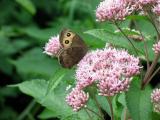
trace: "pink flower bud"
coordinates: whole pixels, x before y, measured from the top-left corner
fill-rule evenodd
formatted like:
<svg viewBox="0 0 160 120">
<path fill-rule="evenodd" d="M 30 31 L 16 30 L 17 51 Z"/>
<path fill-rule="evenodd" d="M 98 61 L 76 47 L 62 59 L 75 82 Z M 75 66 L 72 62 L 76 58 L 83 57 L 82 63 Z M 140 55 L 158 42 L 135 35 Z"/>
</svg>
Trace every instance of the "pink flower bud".
<svg viewBox="0 0 160 120">
<path fill-rule="evenodd" d="M 153 45 L 153 49 L 155 53 L 156 54 L 160 53 L 160 40 L 159 42 Z"/>
<path fill-rule="evenodd" d="M 74 111 L 78 111 L 79 110 L 83 107 L 84 107 L 87 101 L 88 101 L 89 96 L 88 92 L 87 95 L 84 91 L 77 89 L 79 88 L 73 88 L 71 92 L 71 93 L 68 94 L 66 98 L 66 101 L 68 104 L 69 105 L 73 108 Z"/>
<path fill-rule="evenodd" d="M 56 55 L 61 48 L 61 45 L 59 41 L 59 36 L 53 36 L 55 37 L 51 37 L 48 42 L 48 44 L 47 42 L 44 48 L 44 53 L 45 53 L 50 56 L 56 56 Z"/>
<path fill-rule="evenodd" d="M 154 111 L 156 112 L 160 112 L 160 89 L 156 89 L 152 91 L 154 92 L 151 93 L 151 102 L 153 103 Z"/>
<path fill-rule="evenodd" d="M 156 15 L 160 16 L 160 3 L 158 3 L 155 7 L 154 5 L 153 11 Z"/>
</svg>

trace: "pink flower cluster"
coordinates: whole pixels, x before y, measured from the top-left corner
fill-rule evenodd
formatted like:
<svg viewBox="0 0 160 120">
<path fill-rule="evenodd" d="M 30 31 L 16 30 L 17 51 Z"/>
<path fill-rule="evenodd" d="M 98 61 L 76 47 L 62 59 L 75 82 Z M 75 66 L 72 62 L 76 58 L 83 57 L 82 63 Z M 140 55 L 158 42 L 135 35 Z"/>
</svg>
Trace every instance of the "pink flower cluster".
<svg viewBox="0 0 160 120">
<path fill-rule="evenodd" d="M 126 16 L 130 15 L 131 14 L 135 11 L 139 10 L 143 10 L 143 7 L 148 6 L 150 6 L 150 9 L 152 9 L 152 11 L 158 15 L 160 15 L 160 0 L 105 0 L 101 2 L 100 3 L 97 8 L 96 11 L 96 17 L 98 21 L 107 21 L 107 20 L 111 21 L 120 20 L 124 20 Z"/>
<path fill-rule="evenodd" d="M 154 92 L 151 93 L 151 101 L 152 101 L 155 112 L 160 112 L 160 89 L 156 89 L 152 91 Z"/>
<path fill-rule="evenodd" d="M 153 12 L 154 13 L 159 16 L 160 14 L 160 0 L 139 0 L 141 5 L 142 6 L 146 6 L 147 4 L 147 7 L 150 6 L 150 8 Z"/>
<path fill-rule="evenodd" d="M 153 45 L 153 49 L 155 53 L 156 54 L 160 53 L 160 40 L 159 42 Z"/>
<path fill-rule="evenodd" d="M 132 79 L 132 76 L 138 74 L 140 69 L 139 64 L 139 59 L 134 57 L 135 56 L 130 55 L 124 50 L 119 50 L 112 48 L 104 48 L 106 49 L 92 51 L 87 53 L 82 60 L 78 63 L 76 73 L 76 80 L 77 78 L 76 86 L 66 98 L 67 103 L 72 107 L 74 111 L 78 111 L 81 107 L 83 107 L 87 101 L 89 96 L 84 93 L 82 90 L 88 86 L 93 85 L 91 84 L 96 83 L 98 88 L 99 94 L 99 95 L 106 96 L 112 96 L 118 93 L 120 93 L 128 90 L 130 83 Z"/>
<path fill-rule="evenodd" d="M 96 82 L 99 90 L 99 94 L 105 96 L 112 96 L 123 91 L 124 91 L 128 90 L 130 82 L 131 82 L 132 76 L 138 74 L 139 72 L 140 67 L 139 66 L 139 59 L 134 57 L 134 56 L 129 55 L 126 51 L 122 50 L 118 50 L 113 48 L 104 48 L 106 49 L 93 51 L 87 54 L 80 62 L 76 71 L 77 86 L 79 89 L 83 89 L 88 86 L 91 85 L 92 85 L 93 82 Z"/>
<path fill-rule="evenodd" d="M 160 0 L 156 6 L 154 6 L 153 11 L 153 12 L 159 16 L 160 16 Z"/>
<path fill-rule="evenodd" d="M 89 96 L 88 92 L 87 94 L 83 91 L 76 88 L 73 88 L 71 92 L 71 93 L 68 94 L 66 98 L 66 102 L 73 108 L 73 111 L 77 111 L 81 109 L 80 108 L 84 107 L 89 97 Z"/>
<path fill-rule="evenodd" d="M 93 68 L 94 68 L 95 63 L 98 63 L 100 58 L 103 57 L 103 50 L 95 50 L 97 51 L 92 51 L 87 53 L 79 63 L 78 63 L 76 72 L 77 86 L 75 87 L 79 87 L 77 88 L 82 89 L 88 86 L 92 85 L 93 82 L 97 79 L 98 79 L 97 73 L 95 72 Z"/>
<path fill-rule="evenodd" d="M 141 5 L 146 5 L 151 4 L 151 5 L 156 3 L 158 1 L 156 0 L 138 0 Z"/>
<path fill-rule="evenodd" d="M 50 56 L 56 56 L 58 52 L 61 48 L 61 45 L 59 41 L 59 36 L 53 36 L 55 37 L 51 37 L 48 42 L 48 44 L 47 42 L 44 48 L 44 53 L 45 53 Z"/>
<path fill-rule="evenodd" d="M 128 4 L 129 2 L 126 1 L 128 0 L 105 0 L 101 2 L 100 3 L 98 7 L 97 6 L 96 15 L 98 21 L 112 20 L 110 21 L 117 20 L 124 20 L 125 17 L 131 14 L 134 9 L 134 7 L 133 7 Z"/>
</svg>

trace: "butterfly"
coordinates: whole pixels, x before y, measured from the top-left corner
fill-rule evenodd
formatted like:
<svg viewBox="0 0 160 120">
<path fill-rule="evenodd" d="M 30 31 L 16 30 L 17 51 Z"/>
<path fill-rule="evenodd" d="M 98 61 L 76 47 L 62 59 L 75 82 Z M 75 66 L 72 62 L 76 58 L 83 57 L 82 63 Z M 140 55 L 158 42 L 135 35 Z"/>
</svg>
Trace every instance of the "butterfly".
<svg viewBox="0 0 160 120">
<path fill-rule="evenodd" d="M 75 64 L 79 64 L 77 63 L 84 57 L 87 52 L 88 48 L 87 46 L 80 36 L 69 29 L 63 29 L 60 34 L 59 41 L 62 47 L 59 51 L 57 56 L 58 56 L 59 63 L 63 66 L 61 67 L 68 68 L 72 68 Z"/>
</svg>

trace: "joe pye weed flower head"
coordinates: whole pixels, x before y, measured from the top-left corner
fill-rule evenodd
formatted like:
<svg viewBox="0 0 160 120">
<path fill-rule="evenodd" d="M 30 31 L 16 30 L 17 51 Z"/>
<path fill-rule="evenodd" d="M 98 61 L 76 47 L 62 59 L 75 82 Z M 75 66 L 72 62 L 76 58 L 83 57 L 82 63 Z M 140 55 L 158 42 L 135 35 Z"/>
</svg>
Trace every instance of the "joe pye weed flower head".
<svg viewBox="0 0 160 120">
<path fill-rule="evenodd" d="M 125 0 L 105 0 L 101 2 L 100 3 L 97 8 L 96 12 L 96 16 L 98 21 L 102 21 L 111 20 L 111 21 L 118 20 L 124 20 L 127 15 L 131 14 L 134 9 L 131 5 L 131 7 L 129 6 L 127 1 Z"/>
<path fill-rule="evenodd" d="M 84 92 L 83 90 L 79 90 L 78 88 L 73 88 L 71 92 L 67 95 L 66 100 L 66 101 L 68 104 L 69 105 L 73 108 L 74 111 L 78 111 L 79 110 L 83 107 L 84 107 L 89 97 L 89 94 Z"/>
<path fill-rule="evenodd" d="M 103 49 L 99 49 L 94 51 L 88 52 L 84 57 L 79 63 L 76 72 L 76 85 L 75 89 L 80 91 L 90 86 L 94 83 L 97 84 L 97 89 L 99 93 L 99 95 L 104 96 L 113 96 L 119 93 L 127 91 L 128 89 L 133 76 L 139 73 L 140 66 L 139 65 L 139 59 L 131 55 L 129 55 L 127 51 L 123 50 L 118 50 L 114 48 L 107 48 Z M 66 99 L 67 99 L 68 104 L 75 110 L 75 106 L 73 106 L 71 101 L 68 100 L 68 98 L 72 98 L 73 94 L 69 94 Z M 84 106 L 84 101 L 83 104 L 79 102 L 79 104 L 76 104 L 79 109 Z M 74 96 L 75 100 L 77 100 L 79 96 Z M 73 90 L 71 93 L 75 90 L 73 88 Z M 86 103 L 86 98 L 85 101 Z"/>
<path fill-rule="evenodd" d="M 158 42 L 157 43 L 153 45 L 153 49 L 155 53 L 156 54 L 160 53 L 160 41 Z"/>
<path fill-rule="evenodd" d="M 127 51 L 123 50 L 118 50 L 114 48 L 106 48 L 104 49 L 93 51 L 87 54 L 80 62 L 76 71 L 77 86 L 81 89 L 83 89 L 88 86 L 92 84 L 93 82 L 97 83 L 97 86 L 99 91 L 99 95 L 108 96 L 112 96 L 116 94 L 127 90 L 132 79 L 132 75 L 133 76 L 139 73 L 139 68 L 140 70 L 139 63 L 139 59 L 133 56 L 128 54 Z"/>
<path fill-rule="evenodd" d="M 156 0 L 138 0 L 139 3 L 143 5 L 151 4 L 150 5 L 157 3 L 156 2 L 158 1 Z"/>
<path fill-rule="evenodd" d="M 150 7 L 154 13 L 156 13 L 158 16 L 160 13 L 160 1 L 158 0 L 105 0 L 101 2 L 100 2 L 98 6 L 97 5 L 96 14 L 97 21 L 110 21 L 125 20 L 125 18 L 129 15 L 130 15 L 135 11 L 142 10 L 143 12 L 143 8 L 147 6 L 151 6 Z"/>
<path fill-rule="evenodd" d="M 158 0 L 158 3 L 154 6 L 153 11 L 156 15 L 160 16 L 160 0 Z"/>
<path fill-rule="evenodd" d="M 59 41 L 59 35 L 51 37 L 47 43 L 46 44 L 44 48 L 44 53 L 45 53 L 50 56 L 56 56 L 56 55 L 61 48 L 61 45 Z"/>
<path fill-rule="evenodd" d="M 160 89 L 156 88 L 158 89 L 154 89 L 151 95 L 151 100 L 153 104 L 154 111 L 156 112 L 160 112 Z"/>
</svg>

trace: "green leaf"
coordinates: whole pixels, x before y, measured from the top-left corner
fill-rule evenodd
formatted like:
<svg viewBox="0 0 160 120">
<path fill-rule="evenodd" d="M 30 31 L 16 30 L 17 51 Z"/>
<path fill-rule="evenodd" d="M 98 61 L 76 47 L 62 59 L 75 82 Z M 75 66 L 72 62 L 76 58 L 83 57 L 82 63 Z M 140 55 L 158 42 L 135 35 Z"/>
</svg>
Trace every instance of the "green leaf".
<svg viewBox="0 0 160 120">
<path fill-rule="evenodd" d="M 68 72 L 69 70 L 64 68 L 60 68 L 62 69 L 57 70 L 52 78 L 50 79 L 47 92 L 46 95 L 50 92 L 52 92 L 59 84 L 63 79 Z"/>
<path fill-rule="evenodd" d="M 121 116 L 121 120 L 125 120 L 126 116 L 125 117 L 126 112 L 126 108 L 123 108 Z"/>
<path fill-rule="evenodd" d="M 33 80 L 24 82 L 16 85 L 22 92 L 35 98 L 35 100 L 43 106 L 47 108 L 48 110 L 52 111 L 54 117 L 55 115 L 58 118 L 66 120 L 84 120 L 88 119 L 88 117 L 86 113 L 83 109 L 78 112 L 73 112 L 73 110 L 66 104 L 65 99 L 67 93 L 66 92 L 65 87 L 66 89 L 66 84 L 62 83 L 58 85 L 60 86 L 54 89 L 54 91 L 48 93 L 46 97 L 46 93 L 48 86 L 49 82 L 46 81 L 42 79 L 35 79 Z M 94 117 L 94 120 L 98 120 L 97 117 Z"/>
<path fill-rule="evenodd" d="M 47 119 L 51 118 L 56 117 L 55 113 L 52 111 L 48 109 L 45 109 L 37 116 L 42 119 Z"/>
<path fill-rule="evenodd" d="M 17 119 L 18 114 L 17 113 L 13 108 L 6 105 L 3 109 L 2 107 L 2 111 L 0 113 L 0 119 L 2 120 L 6 120 L 13 119 L 11 120 Z"/>
<path fill-rule="evenodd" d="M 36 13 L 36 9 L 34 5 L 31 0 L 17 0 L 15 1 L 23 7 L 29 12 L 33 15 Z"/>
<path fill-rule="evenodd" d="M 123 120 L 128 116 L 127 112 L 127 108 L 125 96 L 125 93 L 121 93 L 123 94 L 120 94 L 118 98 L 118 102 L 122 105 L 121 115 L 119 116 L 121 116 L 121 120 Z"/>
<path fill-rule="evenodd" d="M 58 32 L 57 34 L 57 30 L 52 28 L 42 29 L 35 27 L 32 26 L 22 29 L 24 33 L 31 37 L 35 39 L 40 43 L 44 43 L 43 44 L 48 41 L 48 39 L 52 36 L 57 36 Z"/>
<path fill-rule="evenodd" d="M 21 27 L 16 26 L 12 25 L 14 26 L 7 25 L 3 25 L 0 30 L 0 36 L 9 37 L 17 37 L 21 35 L 22 35 Z"/>
<path fill-rule="evenodd" d="M 128 109 L 130 113 L 132 119 L 135 120 L 152 120 L 152 106 L 150 98 L 151 92 L 152 91 L 148 86 L 145 90 L 141 90 L 140 88 L 141 82 L 140 84 L 140 79 L 138 78 L 134 78 L 131 85 L 129 90 L 126 94 L 126 100 Z"/>
<path fill-rule="evenodd" d="M 154 27 L 150 21 L 149 20 L 141 19 L 143 20 L 139 20 L 138 19 L 137 24 L 142 32 L 145 33 L 146 33 L 151 36 L 152 36 L 152 37 L 157 35 L 157 34 Z"/>
<path fill-rule="evenodd" d="M 30 44 L 30 42 L 26 40 L 20 39 L 16 39 L 16 40 L 12 42 L 12 45 L 15 50 L 14 49 L 14 53 L 19 52 L 20 52 L 20 50 L 25 48 L 29 46 Z"/>
<path fill-rule="evenodd" d="M 118 97 L 118 102 L 121 103 L 125 108 L 126 106 L 125 94 L 123 93 L 119 95 L 121 96 Z"/>
<path fill-rule="evenodd" d="M 86 31 L 85 33 L 93 36 L 99 39 L 108 43 L 111 43 L 113 45 L 125 48 L 129 50 L 131 52 L 133 52 L 134 49 L 133 48 L 127 39 L 122 35 L 115 33 L 115 32 L 103 29 L 94 29 L 92 30 Z M 142 45 L 139 44 L 139 41 L 138 43 L 134 41 L 131 42 L 136 46 L 134 47 L 139 48 L 139 46 L 141 46 L 139 50 L 142 54 L 143 52 Z"/>
<path fill-rule="evenodd" d="M 152 116 L 153 114 L 152 119 L 153 120 L 159 120 L 160 118 L 160 114 L 155 112 L 153 112 Z"/>
<path fill-rule="evenodd" d="M 14 53 L 15 50 L 12 45 L 10 41 L 8 41 L 10 40 L 5 37 L 0 37 L 0 43 L 1 41 L 0 48 L 0 53 L 5 55 L 9 55 Z"/>
<path fill-rule="evenodd" d="M 13 74 L 12 73 L 13 66 L 10 62 L 10 59 L 8 57 L 2 56 L 0 54 L 0 60 L 1 58 L 0 63 L 0 70 L 9 75 Z"/>
<path fill-rule="evenodd" d="M 1 41 L 0 48 L 0 53 L 4 55 L 8 55 L 6 56 L 17 53 L 18 52 L 22 49 L 27 47 L 31 44 L 27 41 L 25 40 L 20 39 L 22 40 L 18 39 L 14 40 L 16 41 L 12 41 L 5 37 L 1 37 L 0 35 L 0 43 Z"/>
<path fill-rule="evenodd" d="M 117 95 L 113 97 L 112 102 L 113 110 L 115 119 L 118 119 L 119 120 L 121 117 L 122 112 L 124 107 L 122 106 L 123 105 L 118 102 L 118 97 L 119 99 L 118 95 Z"/>
<path fill-rule="evenodd" d="M 42 79 L 35 79 L 31 81 L 27 81 L 17 85 L 22 92 L 35 98 L 35 100 L 41 104 L 41 105 L 46 107 L 48 109 L 52 111 L 53 111 L 54 115 L 57 116 L 61 117 L 66 116 L 71 116 L 69 115 L 73 114 L 72 110 L 69 108 L 65 102 L 65 92 L 63 92 L 66 90 L 63 88 L 59 90 L 61 91 L 54 92 L 50 92 L 46 97 L 47 86 L 48 88 L 48 82 Z M 65 90 L 63 91 L 61 90 Z"/>
<path fill-rule="evenodd" d="M 74 18 L 72 17 L 74 17 L 74 13 L 77 5 L 77 0 L 71 0 L 70 4 L 68 5 L 70 5 L 69 10 L 70 8 L 69 13 L 69 19 L 71 23 Z"/>
<path fill-rule="evenodd" d="M 97 96 L 98 103 L 99 103 L 101 108 L 105 111 L 111 116 L 110 109 L 107 99 L 107 98 L 101 96 Z"/>
<path fill-rule="evenodd" d="M 147 16 L 141 15 L 130 15 L 126 17 L 128 18 L 126 19 L 133 20 L 148 20 Z"/>
<path fill-rule="evenodd" d="M 42 49 L 36 48 L 35 48 L 31 50 L 26 53 L 21 57 L 17 60 L 12 61 L 12 62 L 15 66 L 18 71 L 19 74 L 20 72 L 20 75 L 26 79 L 28 79 L 32 78 L 32 79 L 36 77 L 41 78 L 45 78 L 49 79 L 57 70 L 60 66 L 57 60 L 57 59 L 47 57 L 47 55 L 43 54 L 43 53 Z"/>
<path fill-rule="evenodd" d="M 127 49 L 130 53 L 134 54 L 133 49 L 133 48 L 126 38 L 121 34 L 113 32 L 108 30 L 102 29 L 95 29 L 87 31 L 85 33 L 93 36 L 101 40 L 102 41 L 106 41 L 104 42 L 111 43 L 113 45 Z M 152 61 L 154 58 L 154 53 L 152 49 L 154 43 L 153 36 L 149 36 L 151 35 L 146 31 L 144 34 L 146 39 L 144 40 L 146 40 L 146 44 L 148 49 L 148 56 L 150 61 Z M 133 40 L 132 41 L 132 42 L 136 48 L 137 48 L 139 52 L 139 56 L 141 59 L 146 60 L 144 50 L 144 44 L 143 40 L 142 42 L 137 42 Z M 124 30 L 125 34 L 129 35 L 132 34 L 136 35 L 137 33 L 133 31 L 130 31 L 126 29 Z M 146 27 L 145 29 L 147 29 Z"/>
</svg>

